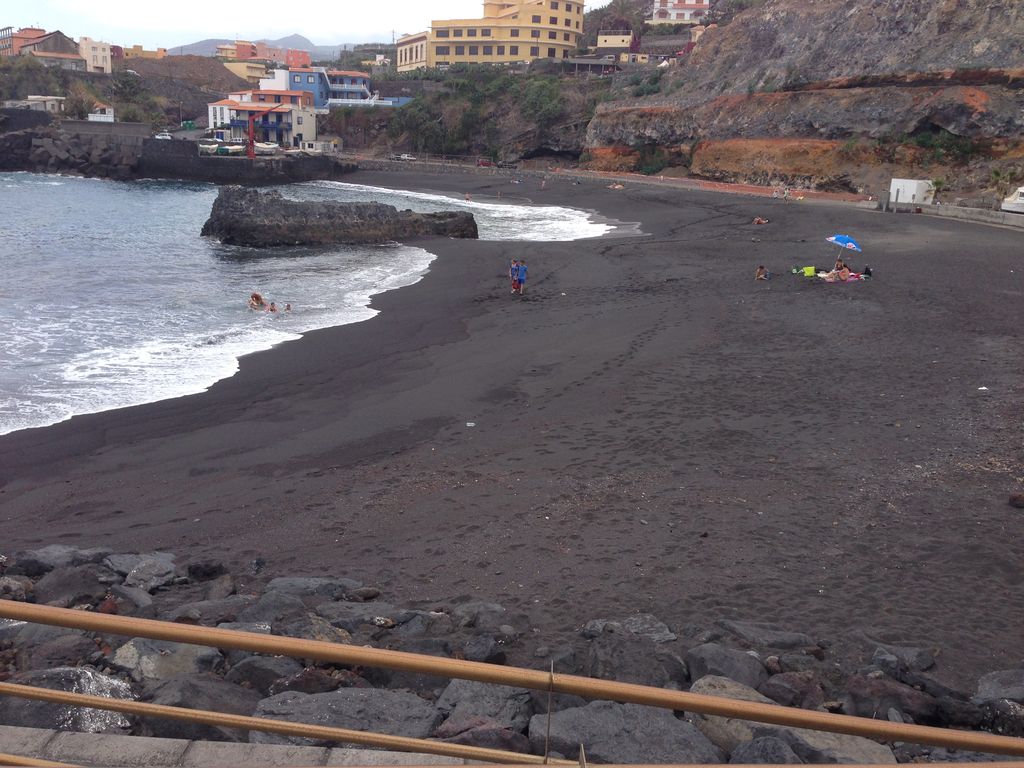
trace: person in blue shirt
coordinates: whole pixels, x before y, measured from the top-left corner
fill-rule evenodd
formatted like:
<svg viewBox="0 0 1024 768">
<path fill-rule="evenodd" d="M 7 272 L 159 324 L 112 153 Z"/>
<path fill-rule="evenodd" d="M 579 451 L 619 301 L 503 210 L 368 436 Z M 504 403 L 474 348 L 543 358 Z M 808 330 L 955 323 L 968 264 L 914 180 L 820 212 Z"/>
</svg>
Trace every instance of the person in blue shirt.
<svg viewBox="0 0 1024 768">
<path fill-rule="evenodd" d="M 527 266 L 525 261 L 520 260 L 518 267 L 518 292 L 521 296 L 524 292 L 525 285 L 527 278 Z"/>
</svg>

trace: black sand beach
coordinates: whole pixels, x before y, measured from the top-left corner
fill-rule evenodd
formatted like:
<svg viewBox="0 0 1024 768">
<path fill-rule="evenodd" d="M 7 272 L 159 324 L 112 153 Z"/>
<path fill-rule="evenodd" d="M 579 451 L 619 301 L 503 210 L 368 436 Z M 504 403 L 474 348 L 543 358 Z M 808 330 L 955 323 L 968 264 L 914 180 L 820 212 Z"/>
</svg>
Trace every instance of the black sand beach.
<svg viewBox="0 0 1024 768">
<path fill-rule="evenodd" d="M 0 552 L 60 543 L 219 557 L 241 570 L 257 558 L 267 561 L 260 577 L 328 574 L 353 577 L 424 604 L 466 596 L 497 601 L 528 614 L 538 643 L 571 631 L 588 619 L 649 611 L 670 624 L 703 628 L 722 618 L 760 619 L 830 638 L 870 636 L 942 648 L 941 676 L 964 683 L 982 672 L 1020 665 L 1024 618 L 1022 513 L 1006 503 L 1024 484 L 1021 418 L 1024 389 L 1024 239 L 1020 232 L 910 215 L 887 215 L 839 205 L 798 203 L 641 187 L 530 181 L 516 187 L 498 177 L 435 177 L 363 172 L 351 181 L 456 194 L 522 196 L 639 223 L 644 235 L 565 243 L 429 242 L 439 257 L 421 283 L 373 299 L 380 314 L 366 322 L 317 332 L 242 361 L 240 373 L 205 393 L 0 437 Z M 836 253 L 823 239 L 836 231 L 851 234 L 865 247 L 852 264 L 875 269 L 871 282 L 835 286 L 790 275 L 792 265 L 830 264 Z M 510 258 L 527 258 L 531 279 L 524 298 L 510 296 L 504 274 Z M 769 283 L 752 280 L 758 263 L 777 273 Z"/>
</svg>

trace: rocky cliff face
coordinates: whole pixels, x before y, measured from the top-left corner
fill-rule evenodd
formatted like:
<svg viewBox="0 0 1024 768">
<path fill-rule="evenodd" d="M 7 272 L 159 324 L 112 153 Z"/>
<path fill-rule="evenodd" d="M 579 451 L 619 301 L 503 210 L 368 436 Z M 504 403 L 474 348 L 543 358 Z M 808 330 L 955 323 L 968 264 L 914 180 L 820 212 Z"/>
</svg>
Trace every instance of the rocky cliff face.
<svg viewBox="0 0 1024 768">
<path fill-rule="evenodd" d="M 290 201 L 273 191 L 264 192 L 240 187 L 224 187 L 220 191 L 201 234 L 215 237 L 228 244 L 262 247 L 286 245 L 383 243 L 427 236 L 474 238 L 478 236 L 475 220 L 469 212 L 446 212 L 420 214 L 377 203 L 331 203 Z"/>
<path fill-rule="evenodd" d="M 964 175 L 969 163 L 994 162 L 1013 171 L 1024 156 L 1024 54 L 1020 43 L 1024 25 L 1024 5 L 1017 0 L 769 0 L 761 7 L 739 14 L 729 26 L 709 29 L 684 65 L 663 79 L 661 93 L 636 101 L 603 103 L 588 128 L 586 142 L 592 165 L 605 168 L 635 166 L 646 147 L 661 147 L 670 165 L 682 165 L 707 176 L 733 180 L 776 179 L 830 186 L 857 187 L 865 166 L 912 169 L 927 162 L 930 176 L 940 172 Z M 791 167 L 786 159 L 801 140 L 809 141 L 810 154 L 821 155 L 829 141 L 828 161 L 817 174 L 814 164 Z"/>
</svg>

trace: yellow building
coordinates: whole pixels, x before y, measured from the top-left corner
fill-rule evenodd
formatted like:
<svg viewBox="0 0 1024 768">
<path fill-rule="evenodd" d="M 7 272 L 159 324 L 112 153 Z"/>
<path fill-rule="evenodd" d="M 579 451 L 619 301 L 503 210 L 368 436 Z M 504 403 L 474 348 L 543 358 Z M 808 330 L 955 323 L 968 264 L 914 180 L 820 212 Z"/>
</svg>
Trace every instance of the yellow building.
<svg viewBox="0 0 1024 768">
<path fill-rule="evenodd" d="M 575 0 L 483 0 L 483 18 L 439 20 L 432 21 L 430 30 L 401 37 L 397 43 L 397 70 L 401 72 L 426 67 L 442 67 L 457 63 L 509 63 L 546 58 L 567 59 L 579 46 L 583 31 L 584 4 Z"/>
<path fill-rule="evenodd" d="M 259 86 L 259 81 L 267 76 L 267 69 L 266 65 L 260 62 L 242 61 L 237 62 L 225 62 L 223 66 L 239 77 L 246 80 L 250 85 Z"/>
<path fill-rule="evenodd" d="M 125 59 L 139 58 L 148 59 L 161 59 L 167 57 L 167 52 L 166 48 L 158 48 L 154 50 L 145 50 L 139 45 L 135 45 L 123 49 Z"/>
</svg>

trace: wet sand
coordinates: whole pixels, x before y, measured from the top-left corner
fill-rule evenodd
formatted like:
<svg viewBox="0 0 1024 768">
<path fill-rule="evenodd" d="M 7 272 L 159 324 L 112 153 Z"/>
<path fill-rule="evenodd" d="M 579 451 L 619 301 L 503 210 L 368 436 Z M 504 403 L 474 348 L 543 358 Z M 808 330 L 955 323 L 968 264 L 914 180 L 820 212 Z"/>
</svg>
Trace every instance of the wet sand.
<svg viewBox="0 0 1024 768">
<path fill-rule="evenodd" d="M 439 257 L 421 283 L 374 298 L 375 319 L 319 332 L 243 359 L 239 374 L 196 396 L 91 416 L 0 437 L 0 552 L 55 543 L 178 552 L 182 559 L 217 556 L 243 572 L 257 558 L 267 561 L 258 577 L 342 574 L 384 587 L 386 598 L 438 605 L 467 597 L 494 600 L 526 614 L 534 631 L 529 643 L 552 642 L 592 618 L 647 612 L 693 633 L 725 618 L 765 620 L 834 640 L 870 637 L 942 648 L 939 677 L 968 686 L 982 672 L 1019 665 L 1024 622 L 1022 513 L 1007 505 L 1008 493 L 1022 490 L 1024 264 L 1021 232 L 910 215 L 885 215 L 841 205 L 800 203 L 633 186 L 620 190 L 560 180 L 510 185 L 507 179 L 361 172 L 352 181 L 486 198 L 498 194 L 584 208 L 639 224 L 643 235 L 564 243 L 430 242 Z M 836 253 L 822 238 L 834 232 L 853 234 L 866 249 L 852 264 L 875 269 L 871 282 L 834 286 L 792 276 L 792 265 L 830 264 Z M 527 258 L 531 275 L 525 298 L 510 296 L 505 273 L 510 258 Z M 758 263 L 777 273 L 770 282 L 753 282 Z"/>
</svg>

